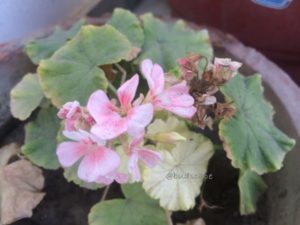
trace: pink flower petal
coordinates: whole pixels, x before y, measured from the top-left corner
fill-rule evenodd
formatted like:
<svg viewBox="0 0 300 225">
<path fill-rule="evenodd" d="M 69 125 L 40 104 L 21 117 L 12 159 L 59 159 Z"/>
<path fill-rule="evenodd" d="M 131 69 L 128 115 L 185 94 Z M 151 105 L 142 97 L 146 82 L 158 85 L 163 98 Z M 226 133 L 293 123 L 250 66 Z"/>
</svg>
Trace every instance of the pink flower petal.
<svg viewBox="0 0 300 225">
<path fill-rule="evenodd" d="M 121 184 L 127 183 L 129 178 L 128 179 L 128 175 L 123 173 L 116 173 L 115 178 L 114 178 L 116 182 L 117 182 Z"/>
<path fill-rule="evenodd" d="M 164 89 L 164 81 L 165 83 L 164 76 L 164 72 L 161 66 L 155 63 L 152 69 L 151 77 L 153 81 L 154 85 L 154 93 L 157 94 L 161 93 Z"/>
<path fill-rule="evenodd" d="M 141 176 L 139 167 L 138 162 L 138 154 L 134 152 L 133 154 L 129 156 L 128 163 L 128 170 L 129 172 L 132 176 L 135 182 L 136 180 L 137 182 L 141 180 Z"/>
<path fill-rule="evenodd" d="M 185 118 L 189 119 L 193 117 L 197 110 L 196 109 L 194 106 L 189 107 L 185 107 L 169 106 L 165 106 L 164 108 L 169 111 L 175 114 L 184 118 Z"/>
<path fill-rule="evenodd" d="M 63 130 L 63 135 L 68 138 L 72 140 L 80 142 L 81 141 L 85 141 L 85 144 L 88 141 L 104 146 L 106 143 L 105 141 L 99 138 L 95 135 L 88 132 L 84 130 L 73 131 L 69 131 L 65 130 L 64 132 Z"/>
<path fill-rule="evenodd" d="M 110 149 L 104 147 L 100 147 L 98 146 L 93 149 L 84 157 L 79 166 L 78 173 L 78 177 L 87 182 L 92 182 L 96 181 L 98 177 L 105 176 L 115 170 L 116 170 L 120 163 L 120 158 L 118 154 L 114 151 Z"/>
<path fill-rule="evenodd" d="M 153 65 L 152 61 L 150 59 L 147 59 L 143 60 L 140 67 L 141 67 L 140 69 L 146 79 L 148 83 L 148 85 L 150 89 L 154 87 L 154 84 L 152 80 L 151 76 Z"/>
<path fill-rule="evenodd" d="M 76 142 L 62 142 L 57 148 L 56 153 L 58 157 L 58 159 L 60 163 L 63 167 L 69 167 L 71 166 L 77 161 L 85 154 L 86 148 L 84 144 Z"/>
<path fill-rule="evenodd" d="M 105 176 L 101 176 L 97 178 L 96 182 L 99 183 L 103 184 L 108 185 L 112 183 L 114 182 L 112 181 L 115 181 L 121 184 L 126 183 L 128 180 L 128 175 L 127 175 L 123 173 L 117 172 L 113 172 Z"/>
<path fill-rule="evenodd" d="M 137 151 L 138 157 L 143 161 L 145 165 L 149 167 L 153 167 L 157 165 L 162 159 L 162 157 L 160 153 L 147 149 L 141 149 Z"/>
<path fill-rule="evenodd" d="M 175 85 L 179 87 L 172 87 L 166 90 L 160 95 L 157 98 L 159 106 L 159 107 L 170 106 L 174 106 L 189 107 L 193 105 L 194 103 L 194 98 L 190 95 L 187 93 L 181 92 L 178 90 L 183 89 L 181 86 L 177 85 Z"/>
<path fill-rule="evenodd" d="M 128 124 L 128 128 L 127 132 L 132 136 L 136 136 L 140 134 L 144 131 L 144 129 L 151 121 L 153 117 L 153 108 L 152 104 L 148 103 L 149 104 L 145 104 L 137 106 L 133 108 L 129 111 L 127 116 Z"/>
<path fill-rule="evenodd" d="M 90 136 L 91 135 L 87 132 L 82 130 L 78 131 L 65 131 L 67 130 L 63 131 L 63 135 L 68 138 L 75 141 L 80 141 L 86 139 L 88 139 Z"/>
<path fill-rule="evenodd" d="M 69 119 L 73 117 L 74 117 L 74 115 L 78 112 L 80 112 L 80 105 L 78 101 L 74 101 L 72 102 L 68 102 L 64 104 L 57 114 L 60 119 Z"/>
<path fill-rule="evenodd" d="M 154 102 L 155 108 L 157 110 L 165 109 L 185 118 L 190 118 L 194 115 L 196 111 L 196 107 L 193 107 L 194 101 L 193 97 L 188 93 L 189 89 L 185 81 L 182 82 L 173 86 L 169 88 L 159 95 L 156 98 Z"/>
<path fill-rule="evenodd" d="M 165 91 L 169 92 L 177 95 L 189 94 L 189 88 L 186 83 L 186 81 L 183 81 L 177 84 L 172 86 Z"/>
<path fill-rule="evenodd" d="M 159 95 L 156 98 L 154 103 L 156 108 L 163 108 L 171 106 L 178 107 L 189 107 L 193 105 L 194 104 L 194 100 L 192 96 L 188 93 L 189 89 L 185 81 L 184 81 L 169 88 Z"/>
<path fill-rule="evenodd" d="M 133 149 L 134 149 L 139 146 L 142 142 L 144 138 L 144 132 L 141 133 L 134 137 L 131 143 L 130 142 L 130 147 L 128 148 Z"/>
<path fill-rule="evenodd" d="M 137 74 L 127 81 L 119 88 L 117 92 L 119 100 L 121 104 L 121 105 L 124 109 L 128 109 L 132 101 L 135 96 L 137 88 L 139 81 L 139 77 Z"/>
<path fill-rule="evenodd" d="M 194 102 L 194 98 L 191 96 L 187 94 L 183 95 L 180 95 L 176 97 L 174 96 L 170 96 L 170 99 L 172 103 L 172 106 L 189 107 L 193 106 Z"/>
<path fill-rule="evenodd" d="M 94 118 L 96 122 L 101 124 L 101 123 L 105 122 L 111 118 L 111 117 L 115 117 L 119 116 L 119 115 L 116 108 L 109 100 L 105 92 L 101 90 L 98 90 L 93 93 L 90 97 L 87 104 L 87 108 L 92 117 Z"/>
<path fill-rule="evenodd" d="M 74 115 L 78 112 L 80 112 L 80 105 L 78 101 L 75 101 L 71 103 L 69 111 L 66 116 L 67 119 L 69 119 L 73 117 L 74 117 Z"/>
<path fill-rule="evenodd" d="M 156 64 L 153 65 L 152 61 L 148 59 L 146 59 L 142 61 L 141 66 L 141 70 L 143 74 L 146 79 L 151 93 L 155 95 L 162 92 L 164 88 L 164 74 L 163 70 L 160 65 Z"/>
<path fill-rule="evenodd" d="M 105 176 L 101 176 L 97 178 L 96 182 L 100 184 L 111 185 L 109 184 L 113 183 L 114 180 L 113 177 Z"/>
<path fill-rule="evenodd" d="M 75 131 L 76 129 L 75 127 L 76 119 L 66 119 L 64 122 L 65 126 L 65 130 L 70 131 Z"/>
<path fill-rule="evenodd" d="M 112 117 L 108 120 L 100 124 L 96 124 L 91 128 L 91 132 L 101 139 L 105 140 L 109 140 L 114 138 L 127 131 L 128 123 L 129 122 L 125 119 L 127 118 L 122 118 L 118 115 L 114 116 L 110 116 Z"/>
</svg>

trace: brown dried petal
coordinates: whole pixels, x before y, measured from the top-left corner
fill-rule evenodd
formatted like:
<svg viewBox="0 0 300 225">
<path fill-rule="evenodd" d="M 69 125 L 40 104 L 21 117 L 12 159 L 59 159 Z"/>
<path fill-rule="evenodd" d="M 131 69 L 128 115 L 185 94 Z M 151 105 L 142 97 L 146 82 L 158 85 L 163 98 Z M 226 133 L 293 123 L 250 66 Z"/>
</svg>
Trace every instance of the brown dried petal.
<svg viewBox="0 0 300 225">
<path fill-rule="evenodd" d="M 9 224 L 15 221 L 23 218 L 32 216 L 32 209 L 36 207 L 43 198 L 45 194 L 39 191 L 44 187 L 44 178 L 40 169 L 34 166 L 26 160 L 19 160 L 5 166 L 3 165 L 0 170 L 0 224 Z M 7 156 L 7 152 L 11 152 L 11 145 L 5 147 L 1 149 L 0 158 L 1 160 Z"/>
<path fill-rule="evenodd" d="M 215 112 L 215 116 L 217 119 L 221 119 L 223 118 L 227 120 L 228 119 L 229 119 L 235 114 L 236 110 L 233 105 L 226 103 L 217 103 L 216 105 Z"/>
</svg>

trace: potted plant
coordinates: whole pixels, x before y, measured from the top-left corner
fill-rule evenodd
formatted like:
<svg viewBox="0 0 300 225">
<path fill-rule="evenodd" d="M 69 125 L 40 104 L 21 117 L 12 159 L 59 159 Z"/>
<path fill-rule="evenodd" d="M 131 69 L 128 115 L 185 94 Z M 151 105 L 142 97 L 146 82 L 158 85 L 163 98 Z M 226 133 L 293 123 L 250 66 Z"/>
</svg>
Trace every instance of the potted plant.
<svg viewBox="0 0 300 225">
<path fill-rule="evenodd" d="M 199 202 L 196 197 L 201 197 L 201 208 L 218 208 L 218 205 L 210 205 L 207 199 L 207 185 L 214 183 L 216 174 L 209 172 L 221 165 L 215 164 L 213 158 L 219 155 L 230 167 L 229 171 L 233 173 L 239 195 L 239 211 L 242 215 L 255 214 L 257 202 L 268 187 L 261 175 L 277 171 L 281 168 L 286 154 L 293 148 L 295 141 L 278 129 L 272 120 L 273 114 L 272 106 L 264 99 L 261 75 L 243 76 L 238 69 L 243 65 L 228 58 L 217 58 L 213 56 L 213 50 L 207 30 L 192 30 L 183 21 L 164 22 L 147 13 L 139 18 L 127 10 L 117 9 L 103 26 L 88 25 L 83 20 L 76 23 L 68 30 L 59 30 L 44 39 L 35 40 L 26 45 L 25 52 L 37 66 L 37 71 L 26 75 L 11 91 L 11 112 L 17 119 L 26 120 L 35 110 L 35 114 L 25 127 L 25 140 L 21 150 L 22 156 L 36 165 L 48 170 L 55 170 L 62 167 L 64 171 L 63 177 L 84 189 L 103 190 L 101 200 L 95 203 L 88 215 L 89 225 L 114 224 L 171 224 L 185 221 L 178 211 L 198 210 Z M 121 191 L 113 190 L 114 196 L 106 199 L 111 187 L 121 187 Z M 194 215 L 186 219 L 195 219 Z M 208 192 L 213 195 L 218 193 Z"/>
</svg>

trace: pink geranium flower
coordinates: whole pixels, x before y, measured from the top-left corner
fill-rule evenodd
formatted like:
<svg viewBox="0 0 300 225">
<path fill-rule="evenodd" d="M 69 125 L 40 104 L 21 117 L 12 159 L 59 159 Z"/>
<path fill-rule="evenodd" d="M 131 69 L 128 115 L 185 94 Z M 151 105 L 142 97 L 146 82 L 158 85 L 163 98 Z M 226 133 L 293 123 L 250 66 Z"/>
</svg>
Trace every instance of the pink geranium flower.
<svg viewBox="0 0 300 225">
<path fill-rule="evenodd" d="M 140 146 L 144 138 L 144 134 L 142 134 L 133 139 L 129 146 L 129 150 L 128 155 L 129 159 L 128 160 L 128 170 L 129 172 L 132 176 L 135 181 L 139 182 L 141 179 L 141 175 L 138 162 L 140 160 L 147 166 L 151 168 L 157 165 L 162 159 L 161 155 L 157 152 L 151 150 Z"/>
<path fill-rule="evenodd" d="M 80 118 L 81 114 L 81 110 L 80 105 L 78 101 L 72 101 L 74 102 L 69 102 L 65 103 L 59 111 L 57 115 L 59 118 L 65 120 L 65 129 L 70 131 L 75 130 L 75 124 L 76 120 Z"/>
<path fill-rule="evenodd" d="M 150 103 L 139 105 L 132 104 L 133 99 L 134 99 L 139 81 L 138 75 L 136 75 L 127 81 L 118 89 L 117 93 L 120 104 L 120 107 L 118 107 L 111 101 L 109 99 L 104 91 L 100 90 L 94 92 L 90 97 L 88 101 L 87 108 L 90 113 L 97 123 L 92 127 L 91 132 L 101 138 L 105 140 L 112 139 L 116 137 L 125 132 L 128 132 L 128 134 L 134 136 L 138 134 L 143 131 L 146 126 L 151 122 L 153 115 L 153 107 Z"/>
<path fill-rule="evenodd" d="M 187 86 L 185 80 L 166 89 L 165 88 L 165 83 L 164 72 L 160 65 L 156 64 L 153 64 L 151 60 L 145 59 L 141 64 L 141 70 L 143 74 L 147 81 L 149 88 L 150 89 L 146 99 L 148 99 L 154 106 L 156 110 L 164 109 L 185 118 L 192 118 L 196 111 L 196 109 L 193 105 L 194 101 L 193 97 L 189 93 L 189 87 Z"/>
<path fill-rule="evenodd" d="M 57 114 L 57 116 L 65 122 L 65 130 L 71 131 L 75 131 L 79 129 L 89 130 L 90 126 L 94 124 L 94 121 L 85 108 L 81 107 L 78 101 L 74 101 L 72 102 L 68 102 L 64 104 Z"/>
<path fill-rule="evenodd" d="M 227 67 L 233 72 L 237 72 L 237 71 L 242 65 L 242 63 L 234 61 L 233 61 L 229 58 L 219 58 L 215 57 L 214 62 L 214 69 L 218 69 L 220 67 Z"/>
<path fill-rule="evenodd" d="M 242 63 L 234 61 L 233 61 L 229 58 L 216 58 L 214 59 L 214 63 L 212 66 L 213 72 L 216 78 L 217 77 L 221 77 L 225 79 L 225 80 L 229 80 L 230 79 L 236 75 L 238 70 L 242 65 Z"/>
<path fill-rule="evenodd" d="M 82 159 L 79 165 L 78 172 L 78 177 L 83 180 L 87 182 L 95 182 L 102 177 L 112 174 L 118 168 L 120 164 L 120 158 L 118 154 L 114 151 L 104 146 L 105 142 L 99 139 L 95 136 L 85 131 L 80 130 L 78 131 L 64 131 L 63 134 L 67 137 L 73 141 L 62 142 L 57 148 L 56 154 L 60 163 L 63 167 L 69 167 L 75 164 L 78 160 Z"/>
</svg>

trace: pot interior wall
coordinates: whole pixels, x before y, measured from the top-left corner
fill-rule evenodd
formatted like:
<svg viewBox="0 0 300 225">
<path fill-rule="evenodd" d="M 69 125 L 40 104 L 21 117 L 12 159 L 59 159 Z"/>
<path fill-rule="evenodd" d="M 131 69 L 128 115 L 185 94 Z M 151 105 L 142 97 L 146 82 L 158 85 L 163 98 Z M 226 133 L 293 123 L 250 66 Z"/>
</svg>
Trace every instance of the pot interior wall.
<svg viewBox="0 0 300 225">
<path fill-rule="evenodd" d="M 286 159 L 285 159 L 283 168 L 279 171 L 271 174 L 265 175 L 265 179 L 268 185 L 268 189 L 266 194 L 259 206 L 258 210 L 266 213 L 268 225 L 300 225 L 300 168 L 300 138 L 295 124 L 295 120 L 292 120 L 289 111 L 286 107 L 287 103 L 283 104 L 275 87 L 279 85 L 277 80 L 269 80 L 270 77 L 263 76 L 264 86 L 264 92 L 266 99 L 272 103 L 275 112 L 274 119 L 277 127 L 296 140 L 296 145 L 292 151 L 288 153 Z M 217 57 L 230 57 L 239 61 L 246 52 L 241 51 L 240 53 L 235 55 L 229 52 L 224 47 L 219 47 L 214 49 Z M 255 66 L 251 67 L 251 65 L 243 65 L 241 72 L 245 75 L 251 75 L 256 73 Z M 293 104 L 291 104 L 291 108 L 295 110 L 295 113 L 299 112 L 299 106 L 293 108 Z M 275 73 L 271 76 L 281 76 L 282 71 L 278 70 L 278 74 Z M 269 71 L 276 71 L 276 68 L 272 67 Z M 257 61 L 261 57 L 258 52 L 257 57 Z M 239 43 L 237 42 L 235 47 L 239 47 Z M 293 101 L 293 99 L 286 99 L 286 101 Z M 256 225 L 260 225 L 262 223 L 253 223 Z M 293 86 L 289 91 L 293 92 Z M 289 85 L 284 83 L 280 85 Z M 240 51 L 234 51 L 235 53 Z"/>
</svg>

